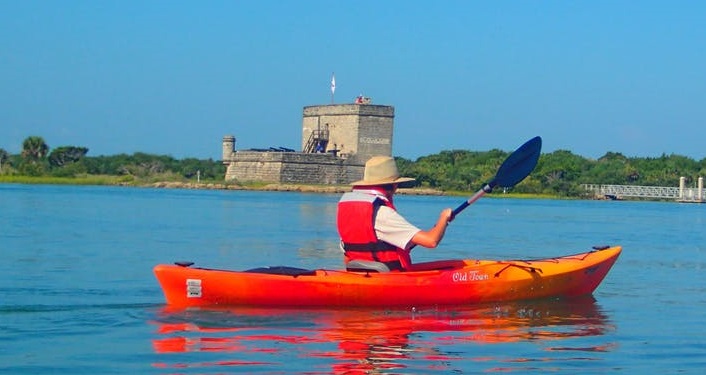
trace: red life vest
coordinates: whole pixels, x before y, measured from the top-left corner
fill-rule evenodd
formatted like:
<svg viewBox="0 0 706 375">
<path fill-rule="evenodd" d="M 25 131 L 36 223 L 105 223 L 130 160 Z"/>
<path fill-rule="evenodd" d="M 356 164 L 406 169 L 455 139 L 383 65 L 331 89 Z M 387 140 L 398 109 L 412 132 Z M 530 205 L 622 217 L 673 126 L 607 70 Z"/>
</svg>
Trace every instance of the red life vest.
<svg viewBox="0 0 706 375">
<path fill-rule="evenodd" d="M 383 205 L 395 209 L 393 205 L 382 193 L 372 190 L 354 190 L 343 195 L 338 203 L 337 220 L 337 226 L 343 245 L 346 263 L 352 260 L 365 260 L 382 262 L 392 270 L 402 270 L 407 269 L 412 265 L 408 250 L 398 248 L 393 245 L 378 239 L 374 229 L 375 218 L 379 207 Z"/>
</svg>

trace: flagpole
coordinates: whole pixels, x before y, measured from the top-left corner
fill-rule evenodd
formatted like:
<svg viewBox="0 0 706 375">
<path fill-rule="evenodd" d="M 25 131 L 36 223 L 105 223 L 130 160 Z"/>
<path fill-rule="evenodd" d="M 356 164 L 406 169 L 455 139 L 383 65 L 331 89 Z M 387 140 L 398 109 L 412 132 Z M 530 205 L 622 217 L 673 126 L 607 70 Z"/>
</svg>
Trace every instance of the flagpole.
<svg viewBox="0 0 706 375">
<path fill-rule="evenodd" d="M 335 77 L 335 73 L 332 73 L 331 86 L 331 104 L 334 104 L 334 95 L 336 86 Z"/>
</svg>

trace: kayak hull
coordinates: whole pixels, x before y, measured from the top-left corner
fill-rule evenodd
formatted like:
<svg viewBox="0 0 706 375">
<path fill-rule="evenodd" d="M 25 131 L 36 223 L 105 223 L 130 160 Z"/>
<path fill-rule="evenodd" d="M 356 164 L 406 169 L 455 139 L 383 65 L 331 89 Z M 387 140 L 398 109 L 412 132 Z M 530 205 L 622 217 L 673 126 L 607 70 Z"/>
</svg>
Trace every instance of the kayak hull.
<svg viewBox="0 0 706 375">
<path fill-rule="evenodd" d="M 262 271 L 234 271 L 161 264 L 154 267 L 154 273 L 162 288 L 167 304 L 176 307 L 217 306 L 296 307 L 415 307 L 441 305 L 467 305 L 481 303 L 556 297 L 576 297 L 593 293 L 607 274 L 621 253 L 622 247 L 615 246 L 562 257 L 531 260 L 448 260 L 417 264 L 412 272 L 355 272 L 321 269 L 279 274 Z"/>
</svg>

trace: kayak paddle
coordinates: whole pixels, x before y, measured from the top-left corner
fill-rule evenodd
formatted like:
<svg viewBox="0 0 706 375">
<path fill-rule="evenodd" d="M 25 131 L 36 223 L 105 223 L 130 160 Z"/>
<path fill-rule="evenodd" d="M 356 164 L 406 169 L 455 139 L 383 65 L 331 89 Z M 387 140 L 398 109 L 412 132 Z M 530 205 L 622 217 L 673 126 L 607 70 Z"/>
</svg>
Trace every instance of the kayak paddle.
<svg viewBox="0 0 706 375">
<path fill-rule="evenodd" d="M 450 220 L 454 220 L 455 216 L 484 195 L 491 192 L 495 186 L 500 186 L 506 188 L 514 186 L 528 176 L 536 166 L 541 150 L 542 142 L 541 137 L 537 136 L 526 142 L 516 150 L 503 162 L 495 176 L 491 181 L 485 184 L 482 188 L 466 201 L 453 210 Z"/>
</svg>

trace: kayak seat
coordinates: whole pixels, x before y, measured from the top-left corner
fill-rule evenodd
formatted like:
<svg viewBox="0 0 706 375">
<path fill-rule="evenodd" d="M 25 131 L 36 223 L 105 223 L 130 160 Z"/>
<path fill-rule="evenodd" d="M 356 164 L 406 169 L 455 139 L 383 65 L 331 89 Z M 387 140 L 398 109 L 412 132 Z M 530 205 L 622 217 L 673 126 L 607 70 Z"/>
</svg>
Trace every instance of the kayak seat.
<svg viewBox="0 0 706 375">
<path fill-rule="evenodd" d="M 381 262 L 364 260 L 352 260 L 346 264 L 346 270 L 354 272 L 369 272 L 371 271 L 380 273 L 387 272 L 391 272 L 388 266 Z"/>
<path fill-rule="evenodd" d="M 294 277 L 301 276 L 311 276 L 316 275 L 316 271 L 312 270 L 305 269 L 293 267 L 283 266 L 271 266 L 269 267 L 263 267 L 251 269 L 243 271 L 249 273 L 257 273 L 277 275 L 294 276 Z"/>
</svg>

